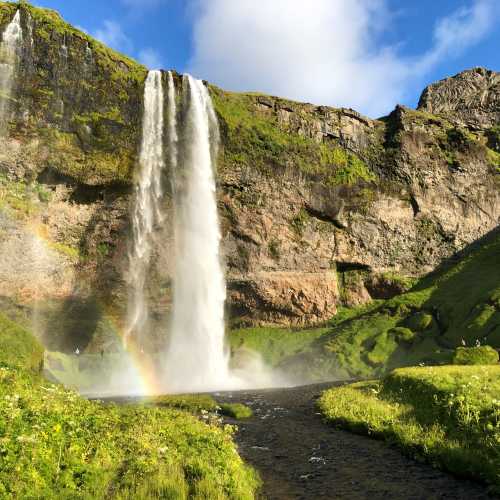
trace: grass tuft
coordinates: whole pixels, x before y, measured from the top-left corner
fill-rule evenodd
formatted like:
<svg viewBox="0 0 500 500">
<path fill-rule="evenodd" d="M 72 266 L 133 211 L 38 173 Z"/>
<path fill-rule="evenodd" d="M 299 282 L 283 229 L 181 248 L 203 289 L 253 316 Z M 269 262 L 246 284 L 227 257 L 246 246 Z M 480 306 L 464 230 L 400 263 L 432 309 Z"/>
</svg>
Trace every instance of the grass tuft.
<svg viewBox="0 0 500 500">
<path fill-rule="evenodd" d="M 220 404 L 221 412 L 223 415 L 231 417 L 237 419 L 237 420 L 249 418 L 253 415 L 252 409 L 244 404 L 236 403 L 232 403 L 228 404 Z"/>
<path fill-rule="evenodd" d="M 479 346 L 470 348 L 462 347 L 458 347 L 453 358 L 453 363 L 457 365 L 491 365 L 498 364 L 499 360 L 499 355 L 497 351 L 490 346 Z"/>
</svg>

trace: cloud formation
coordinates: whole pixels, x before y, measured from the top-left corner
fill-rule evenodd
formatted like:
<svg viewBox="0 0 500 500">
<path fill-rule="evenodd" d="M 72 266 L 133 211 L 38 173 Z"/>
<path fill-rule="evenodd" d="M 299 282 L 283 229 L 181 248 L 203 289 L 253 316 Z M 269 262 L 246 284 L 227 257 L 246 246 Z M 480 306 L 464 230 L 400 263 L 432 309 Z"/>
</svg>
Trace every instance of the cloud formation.
<svg viewBox="0 0 500 500">
<path fill-rule="evenodd" d="M 472 46 L 481 41 L 493 28 L 500 10 L 493 0 L 474 0 L 469 7 L 462 7 L 448 16 L 440 20 L 435 27 L 434 32 L 434 43 L 429 52 L 422 56 L 419 61 L 419 71 L 427 71 L 436 65 L 446 57 L 456 57 Z"/>
<path fill-rule="evenodd" d="M 106 45 L 116 50 L 124 52 L 130 52 L 133 47 L 132 43 L 128 36 L 127 36 L 118 22 L 111 20 L 104 20 L 102 27 L 91 34 L 97 39 Z"/>
<path fill-rule="evenodd" d="M 161 68 L 163 64 L 160 53 L 155 49 L 151 47 L 146 47 L 139 50 L 135 50 L 134 45 L 129 37 L 125 32 L 120 23 L 113 20 L 105 20 L 100 28 L 91 34 L 106 45 L 118 51 L 126 53 L 136 58 L 140 62 L 150 69 L 156 69 Z M 81 29 L 86 32 L 87 30 Z"/>
<path fill-rule="evenodd" d="M 415 80 L 422 77 L 447 57 L 455 57 L 482 39 L 494 26 L 496 13 L 495 0 L 471 0 L 468 7 L 457 10 L 436 24 L 431 47 L 419 56 L 411 58 L 401 56 L 396 47 L 381 44 L 381 35 L 392 20 L 386 0 L 317 0 L 306 2 L 302 0 L 194 0 L 194 52 L 190 65 L 190 71 L 230 89 L 260 91 L 321 104 L 352 107 L 372 116 L 378 116 L 389 111 L 404 98 Z"/>
<path fill-rule="evenodd" d="M 138 60 L 143 64 L 150 69 L 159 69 L 164 67 L 160 53 L 153 48 L 147 47 L 147 48 L 140 50 L 138 54 Z"/>
</svg>

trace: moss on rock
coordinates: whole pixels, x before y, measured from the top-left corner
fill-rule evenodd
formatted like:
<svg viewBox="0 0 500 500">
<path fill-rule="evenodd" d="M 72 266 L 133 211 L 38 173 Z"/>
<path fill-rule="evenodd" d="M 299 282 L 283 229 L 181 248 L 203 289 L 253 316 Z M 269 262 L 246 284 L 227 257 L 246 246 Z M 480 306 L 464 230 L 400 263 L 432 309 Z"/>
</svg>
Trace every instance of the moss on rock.
<svg viewBox="0 0 500 500">
<path fill-rule="evenodd" d="M 36 139 L 40 143 L 29 160 L 41 170 L 48 166 L 85 184 L 98 185 L 119 182 L 131 182 L 140 142 L 143 86 L 148 70 L 138 63 L 106 47 L 101 43 L 67 23 L 54 11 L 38 8 L 24 2 L 20 6 L 24 36 L 12 110 L 12 119 L 9 125 L 10 135 L 16 139 L 29 140 Z M 0 2 L 0 30 L 11 20 L 17 5 Z"/>
<path fill-rule="evenodd" d="M 349 150 L 337 140 L 320 141 L 313 136 L 313 129 L 318 126 L 318 115 L 313 106 L 277 98 L 248 93 L 246 94 L 224 91 L 214 86 L 209 86 L 216 111 L 222 124 L 223 149 L 221 159 L 221 169 L 227 169 L 244 166 L 250 166 L 269 174 L 275 174 L 277 170 L 292 167 L 308 179 L 332 186 L 345 184 L 368 183 L 376 180 L 375 173 L 360 155 Z M 332 113 L 342 114 L 341 110 L 330 109 Z M 291 123 L 292 117 L 303 125 Z"/>
<path fill-rule="evenodd" d="M 29 331 L 9 319 L 0 313 L 0 364 L 26 369 L 33 371 L 39 372 L 43 366 L 44 349 Z"/>
</svg>

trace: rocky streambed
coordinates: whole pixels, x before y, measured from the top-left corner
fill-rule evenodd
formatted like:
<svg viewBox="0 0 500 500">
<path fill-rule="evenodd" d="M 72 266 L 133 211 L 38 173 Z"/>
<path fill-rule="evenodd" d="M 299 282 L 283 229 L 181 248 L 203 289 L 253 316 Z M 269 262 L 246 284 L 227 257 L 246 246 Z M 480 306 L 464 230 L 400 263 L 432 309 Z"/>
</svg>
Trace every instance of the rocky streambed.
<svg viewBox="0 0 500 500">
<path fill-rule="evenodd" d="M 419 463 L 404 456 L 397 450 L 382 442 L 335 429 L 325 424 L 314 403 L 323 389 L 333 384 L 322 384 L 295 388 L 217 393 L 213 396 L 221 403 L 242 403 L 252 408 L 254 415 L 245 421 L 236 421 L 226 417 L 226 422 L 238 425 L 238 431 L 235 436 L 242 457 L 258 470 L 263 480 L 262 498 L 279 500 L 296 499 L 405 499 L 419 500 L 442 499 L 490 499 L 485 487 L 469 481 L 458 479 L 446 473 L 433 469 L 430 465 Z"/>
</svg>

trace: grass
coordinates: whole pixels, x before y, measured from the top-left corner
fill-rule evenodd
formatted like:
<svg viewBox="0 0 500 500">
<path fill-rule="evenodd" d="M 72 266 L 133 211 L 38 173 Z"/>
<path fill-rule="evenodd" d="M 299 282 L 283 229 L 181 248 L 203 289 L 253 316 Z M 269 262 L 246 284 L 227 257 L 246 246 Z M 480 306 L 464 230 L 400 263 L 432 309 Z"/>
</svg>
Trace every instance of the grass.
<svg viewBox="0 0 500 500">
<path fill-rule="evenodd" d="M 229 403 L 227 404 L 221 404 L 220 407 L 222 414 L 233 418 L 239 420 L 250 418 L 254 414 L 251 408 L 243 404 L 237 403 Z"/>
<path fill-rule="evenodd" d="M 196 394 L 187 394 L 185 395 L 166 395 L 151 397 L 146 399 L 147 403 L 160 407 L 175 408 L 187 411 L 197 414 L 204 412 L 216 412 L 219 407 L 216 401 L 210 395 Z"/>
<path fill-rule="evenodd" d="M 397 369 L 380 381 L 362 382 L 328 390 L 324 393 L 319 401 L 319 406 L 326 419 L 333 424 L 351 431 L 385 439 L 403 449 L 408 455 L 426 460 L 459 476 L 479 479 L 490 483 L 495 491 L 500 492 L 500 378 L 500 366 L 441 366 Z"/>
<path fill-rule="evenodd" d="M 0 316 L 0 464 L 0 498 L 82 498 L 151 499 L 155 498 L 240 499 L 253 499 L 259 482 L 255 472 L 243 463 L 232 440 L 233 428 L 215 423 L 205 424 L 186 410 L 192 411 L 214 404 L 205 397 L 178 396 L 166 398 L 153 408 L 149 402 L 138 405 L 107 405 L 83 399 L 76 393 L 45 381 L 38 372 L 43 353 L 41 346 L 23 328 Z"/>
<path fill-rule="evenodd" d="M 229 339 L 232 351 L 243 348 L 261 353 L 264 363 L 270 366 L 275 367 L 290 356 L 306 352 L 309 350 L 314 342 L 329 332 L 329 328 L 322 328 L 306 330 L 295 330 L 289 329 L 268 327 L 270 328 L 259 327 L 234 330 L 230 332 Z"/>
<path fill-rule="evenodd" d="M 0 313 L 0 365 L 9 366 L 35 372 L 39 371 L 43 363 L 44 350 L 38 341 L 26 330 Z"/>
<path fill-rule="evenodd" d="M 499 363 L 499 355 L 497 351 L 490 346 L 477 346 L 468 348 L 462 347 L 458 347 L 453 358 L 453 363 L 459 365 L 493 365 Z"/>
</svg>

